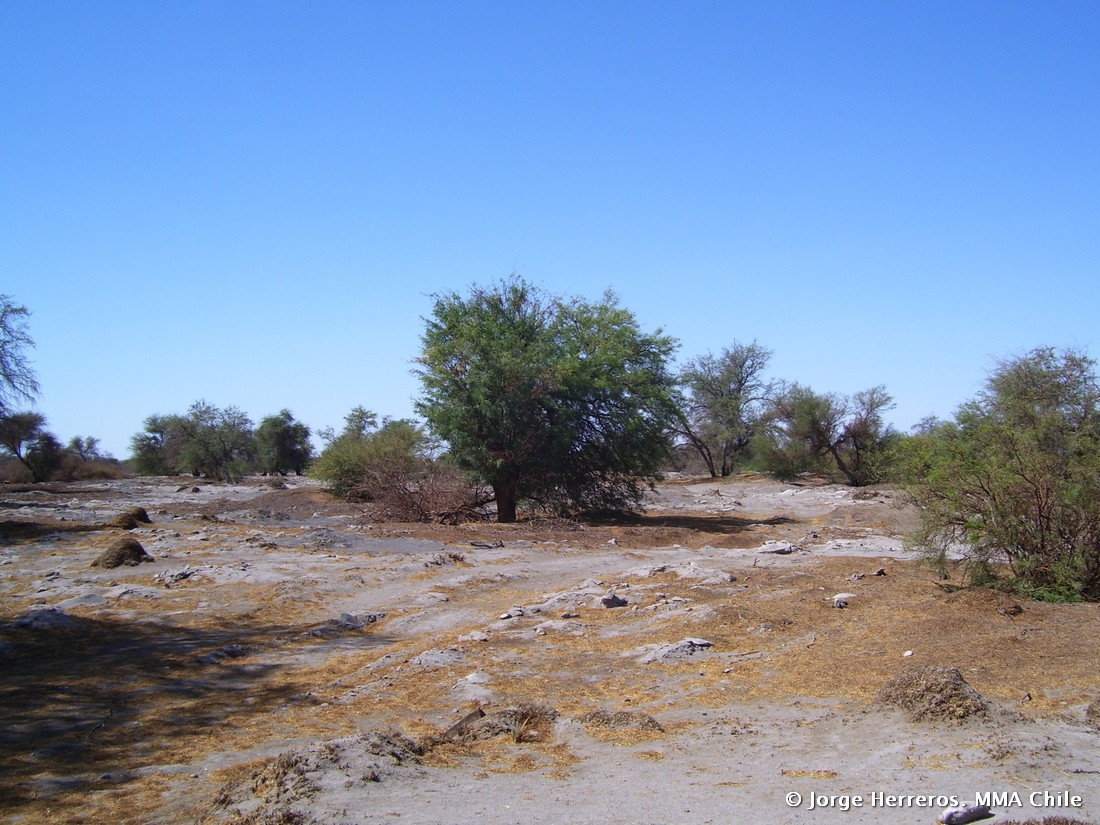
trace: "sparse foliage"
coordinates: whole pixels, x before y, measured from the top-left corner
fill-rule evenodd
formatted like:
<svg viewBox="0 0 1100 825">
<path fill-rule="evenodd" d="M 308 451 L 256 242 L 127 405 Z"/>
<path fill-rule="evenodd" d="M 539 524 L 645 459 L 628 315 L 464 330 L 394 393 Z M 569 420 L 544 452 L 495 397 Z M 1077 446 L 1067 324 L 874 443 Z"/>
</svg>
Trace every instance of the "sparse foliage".
<svg viewBox="0 0 1100 825">
<path fill-rule="evenodd" d="M 632 314 L 619 306 L 610 292 L 598 303 L 549 296 L 515 276 L 493 288 L 474 287 L 467 298 L 454 293 L 436 295 L 432 318 L 428 320 L 419 361 L 423 395 L 417 407 L 434 433 L 445 441 L 457 466 L 492 488 L 499 522 L 515 521 L 518 501 L 528 500 L 560 510 L 621 509 L 638 505 L 643 494 L 639 479 L 656 477 L 670 453 L 670 430 L 675 420 L 674 381 L 666 366 L 675 342 L 661 333 L 642 334 Z"/>
<path fill-rule="evenodd" d="M 82 461 L 87 462 L 102 458 L 98 450 L 99 439 L 92 436 L 83 437 L 79 436 L 73 436 L 65 447 L 71 453 L 79 457 Z"/>
<path fill-rule="evenodd" d="M 34 343 L 27 330 L 26 319 L 30 314 L 26 307 L 14 303 L 10 296 L 0 294 L 0 415 L 9 415 L 13 403 L 32 401 L 38 393 L 39 387 L 34 373 L 26 357 L 25 350 L 33 347 Z"/>
<path fill-rule="evenodd" d="M 781 476 L 789 476 L 801 471 L 821 470 L 830 462 L 851 486 L 860 486 L 881 480 L 883 475 L 882 460 L 894 434 L 881 415 L 893 406 L 893 400 L 882 385 L 857 393 L 850 399 L 832 394 L 818 394 L 810 388 L 794 384 L 778 395 L 772 402 L 767 440 L 762 446 L 765 467 Z"/>
<path fill-rule="evenodd" d="M 766 402 L 773 394 L 777 385 L 763 380 L 763 373 L 771 357 L 771 352 L 754 341 L 748 345 L 737 343 L 723 350 L 719 356 L 708 353 L 688 362 L 680 372 L 679 380 L 686 393 L 676 431 L 699 453 L 712 477 L 729 476 L 748 452 L 754 438 L 761 432 Z"/>
<path fill-rule="evenodd" d="M 932 559 L 942 564 L 952 550 L 962 550 L 973 574 L 995 581 L 998 563 L 1006 563 L 1012 578 L 1005 583 L 1034 596 L 1053 599 L 1100 599 L 1100 391 L 1094 361 L 1077 352 L 1041 348 L 996 366 L 979 396 L 958 409 L 955 421 L 941 424 L 909 441 L 907 452 L 913 494 L 923 513 L 923 528 L 914 541 Z"/>
</svg>

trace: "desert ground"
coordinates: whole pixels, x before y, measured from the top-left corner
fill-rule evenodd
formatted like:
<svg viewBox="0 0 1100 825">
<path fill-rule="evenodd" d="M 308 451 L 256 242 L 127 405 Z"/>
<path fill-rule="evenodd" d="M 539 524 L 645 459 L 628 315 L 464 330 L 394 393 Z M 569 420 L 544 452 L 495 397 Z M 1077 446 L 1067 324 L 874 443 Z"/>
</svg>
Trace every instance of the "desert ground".
<svg viewBox="0 0 1100 825">
<path fill-rule="evenodd" d="M 641 515 L 598 521 L 542 520 L 450 526 L 381 523 L 364 507 L 336 501 L 308 479 L 253 479 L 235 486 L 177 478 L 0 487 L 0 819 L 14 823 L 563 823 L 933 823 L 944 808 L 994 797 L 992 824 L 1055 816 L 1100 822 L 1100 737 L 1088 708 L 1100 698 L 1100 605 L 1035 603 L 986 589 L 966 588 L 959 568 L 946 579 L 916 560 L 903 543 L 917 516 L 891 488 L 855 490 L 808 478 L 792 484 L 743 474 L 729 479 L 670 478 L 657 487 Z M 138 541 L 150 560 L 109 567 L 100 556 L 124 537 Z M 151 521 L 119 517 L 142 507 Z"/>
</svg>

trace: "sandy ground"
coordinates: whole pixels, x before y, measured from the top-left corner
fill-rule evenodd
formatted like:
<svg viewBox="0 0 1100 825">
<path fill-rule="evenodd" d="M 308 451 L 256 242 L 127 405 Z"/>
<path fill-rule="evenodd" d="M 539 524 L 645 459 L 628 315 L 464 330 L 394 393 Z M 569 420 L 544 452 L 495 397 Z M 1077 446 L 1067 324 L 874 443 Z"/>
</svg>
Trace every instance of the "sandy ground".
<svg viewBox="0 0 1100 825">
<path fill-rule="evenodd" d="M 993 823 L 1062 814 L 1083 821 L 1100 821 L 1100 734 L 1085 722 L 1085 708 L 1100 697 L 1100 606 L 1035 604 L 937 577 L 914 561 L 902 543 L 915 518 L 891 489 L 857 491 L 807 480 L 793 485 L 743 475 L 723 482 L 677 479 L 662 484 L 641 516 L 599 523 L 543 522 L 444 527 L 374 523 L 369 511 L 335 502 L 304 479 L 277 490 L 264 479 L 232 487 L 162 479 L 0 488 L 0 818 L 17 823 L 508 823 L 933 822 L 944 807 L 996 793 Z M 954 666 L 988 703 L 986 712 L 960 721 L 922 720 L 875 700 L 881 686 L 911 667 Z M 108 570 L 91 564 L 106 547 L 124 535 L 137 539 L 155 560 Z M 497 722 L 479 734 L 443 735 L 476 708 Z M 153 521 L 128 530 L 104 526 L 115 514 L 143 506 Z"/>
</svg>

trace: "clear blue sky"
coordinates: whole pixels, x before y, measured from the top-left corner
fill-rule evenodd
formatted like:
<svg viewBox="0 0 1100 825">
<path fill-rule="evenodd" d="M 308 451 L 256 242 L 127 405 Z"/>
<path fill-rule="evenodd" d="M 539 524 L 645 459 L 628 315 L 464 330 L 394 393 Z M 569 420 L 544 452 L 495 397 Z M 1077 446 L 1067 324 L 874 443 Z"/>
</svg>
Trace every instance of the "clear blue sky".
<svg viewBox="0 0 1100 825">
<path fill-rule="evenodd" d="M 92 434 L 120 458 L 149 414 L 183 412 L 196 399 L 243 408 L 255 421 L 286 406 L 311 427 L 337 426 L 355 404 L 397 417 L 410 415 L 420 387 L 411 370 L 433 294 L 518 274 L 554 293 L 595 298 L 611 287 L 647 330 L 660 327 L 681 341 L 680 360 L 753 339 L 774 351 L 770 376 L 841 394 L 884 383 L 898 401 L 890 419 L 903 431 L 927 414 L 946 416 L 977 391 L 994 360 L 1047 344 L 1096 351 L 1100 297 L 1100 3 L 1092 2 L 321 2 L 0 2 L 0 290 L 28 307 L 42 412 L 59 438 Z"/>
</svg>

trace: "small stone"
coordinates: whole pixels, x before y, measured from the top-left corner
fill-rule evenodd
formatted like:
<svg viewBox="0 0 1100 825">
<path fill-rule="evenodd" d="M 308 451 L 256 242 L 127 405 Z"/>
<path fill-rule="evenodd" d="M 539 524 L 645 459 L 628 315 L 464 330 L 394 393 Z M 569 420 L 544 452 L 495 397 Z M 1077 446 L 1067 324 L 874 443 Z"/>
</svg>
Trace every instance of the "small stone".
<svg viewBox="0 0 1100 825">
<path fill-rule="evenodd" d="M 628 601 L 613 593 L 601 598 L 601 602 L 605 608 L 613 608 L 624 607 L 628 605 Z"/>
</svg>

